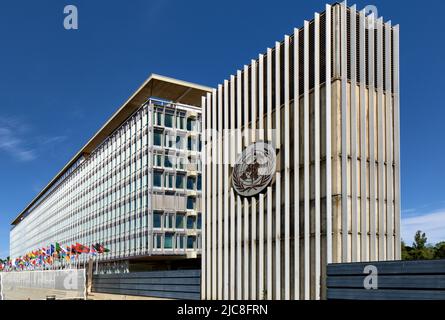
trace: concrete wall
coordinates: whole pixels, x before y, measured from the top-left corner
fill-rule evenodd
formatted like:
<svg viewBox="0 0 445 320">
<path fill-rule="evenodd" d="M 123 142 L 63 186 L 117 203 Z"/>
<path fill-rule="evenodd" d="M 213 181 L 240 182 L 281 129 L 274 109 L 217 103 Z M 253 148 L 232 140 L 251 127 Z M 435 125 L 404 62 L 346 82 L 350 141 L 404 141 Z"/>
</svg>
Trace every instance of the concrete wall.
<svg viewBox="0 0 445 320">
<path fill-rule="evenodd" d="M 341 5 L 327 6 L 327 13 L 317 14 L 312 22 L 306 21 L 303 29 L 295 29 L 293 35 L 289 36 L 239 70 L 203 100 L 204 135 L 206 140 L 203 153 L 208 161 L 204 168 L 203 265 L 202 298 L 208 299 L 325 299 L 326 264 L 340 262 L 397 259 L 400 255 L 400 223 L 398 88 L 398 29 L 379 21 L 365 42 L 365 16 Z M 254 197 L 242 198 L 232 186 L 231 175 L 235 160 L 245 148 L 257 141 L 267 141 L 275 146 L 277 157 L 277 165 L 273 180 L 264 192 Z M 356 26 L 346 21 L 346 13 L 357 18 Z M 228 136 L 223 132 L 238 129 L 244 130 Z M 324 83 L 322 75 L 329 75 Z M 387 50 L 382 51 L 385 42 Z"/>
<path fill-rule="evenodd" d="M 327 295 L 328 299 L 356 300 L 445 300 L 445 260 L 435 260 L 431 261 L 402 261 L 380 262 L 329 264 L 327 270 Z M 364 269 L 368 266 L 372 266 L 375 271 L 375 278 L 369 278 L 369 272 Z M 373 284 L 375 289 L 365 289 L 365 283 L 368 288 Z"/>
<path fill-rule="evenodd" d="M 93 279 L 92 292 L 134 296 L 140 296 L 166 298 L 196 300 L 200 299 L 200 270 L 175 270 L 173 271 L 164 271 L 136 272 L 121 274 L 93 275 Z"/>
</svg>

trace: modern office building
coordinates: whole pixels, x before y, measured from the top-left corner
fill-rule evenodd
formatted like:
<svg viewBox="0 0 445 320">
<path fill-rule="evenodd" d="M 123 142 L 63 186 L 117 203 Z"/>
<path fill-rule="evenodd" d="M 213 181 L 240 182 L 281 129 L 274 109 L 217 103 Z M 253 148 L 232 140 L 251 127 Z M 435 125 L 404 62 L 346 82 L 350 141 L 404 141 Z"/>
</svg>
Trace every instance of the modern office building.
<svg viewBox="0 0 445 320">
<path fill-rule="evenodd" d="M 202 299 L 319 299 L 324 297 L 326 263 L 400 259 L 400 253 L 399 52 L 399 27 L 344 4 L 326 5 L 326 10 L 288 36 L 230 77 L 203 99 L 203 152 L 206 160 L 203 173 L 203 218 Z"/>
<path fill-rule="evenodd" d="M 18 257 L 36 249 L 58 242 L 63 246 L 79 243 L 89 246 L 98 243 L 108 248 L 111 252 L 98 256 L 103 265 L 112 266 L 118 270 L 132 270 L 131 263 L 135 262 L 136 269 L 144 263 L 145 268 L 156 268 L 199 265 L 198 257 L 201 253 L 201 180 L 201 97 L 211 89 L 206 87 L 153 74 L 67 164 L 39 194 L 13 221 L 10 236 L 10 257 Z"/>
</svg>

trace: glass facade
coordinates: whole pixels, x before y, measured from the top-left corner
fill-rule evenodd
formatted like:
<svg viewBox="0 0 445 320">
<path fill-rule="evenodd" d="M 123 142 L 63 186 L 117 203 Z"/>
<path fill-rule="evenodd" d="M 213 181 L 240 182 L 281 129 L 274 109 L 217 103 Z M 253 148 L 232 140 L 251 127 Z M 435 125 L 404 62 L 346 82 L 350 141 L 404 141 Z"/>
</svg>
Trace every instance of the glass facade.
<svg viewBox="0 0 445 320">
<path fill-rule="evenodd" d="M 201 192 L 197 187 L 196 182 L 193 186 L 188 182 L 191 175 L 195 180 L 201 171 L 199 152 L 194 144 L 192 150 L 185 149 L 186 137 L 196 141 L 200 140 L 200 129 L 201 113 L 199 108 L 180 104 L 176 104 L 150 99 L 89 155 L 84 155 L 76 165 L 51 191 L 44 194 L 25 214 L 22 220 L 10 231 L 10 257 L 18 257 L 38 248 L 45 247 L 56 242 L 64 246 L 79 243 L 86 245 L 101 243 L 111 251 L 99 257 L 103 260 L 127 257 L 162 254 L 184 254 L 189 251 L 200 251 L 200 230 L 195 227 L 191 233 L 184 228 L 189 215 L 194 217 L 202 211 L 200 205 Z M 193 164 L 187 162 L 197 158 Z M 192 194 L 189 187 L 193 187 Z"/>
</svg>

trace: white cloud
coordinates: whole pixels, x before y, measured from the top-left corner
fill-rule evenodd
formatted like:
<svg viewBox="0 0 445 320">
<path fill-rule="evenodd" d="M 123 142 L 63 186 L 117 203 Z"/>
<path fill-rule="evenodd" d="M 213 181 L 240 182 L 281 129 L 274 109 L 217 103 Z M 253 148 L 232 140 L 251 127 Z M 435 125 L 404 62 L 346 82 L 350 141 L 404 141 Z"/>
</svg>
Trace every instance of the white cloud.
<svg viewBox="0 0 445 320">
<path fill-rule="evenodd" d="M 58 144 L 63 142 L 68 138 L 65 136 L 55 136 L 51 137 L 32 134 L 31 129 L 23 122 L 14 118 L 0 118 L 0 153 L 4 152 L 20 161 L 26 162 L 36 159 L 38 155 L 38 151 L 42 152 L 46 152 Z"/>
<path fill-rule="evenodd" d="M 414 236 L 417 230 L 421 230 L 421 231 L 426 233 L 428 243 L 434 244 L 441 241 L 445 241 L 445 209 L 444 209 L 433 212 L 424 214 L 414 215 L 410 213 L 409 217 L 403 218 L 402 216 L 401 228 L 402 238 L 407 245 L 411 245 L 413 241 Z"/>
<path fill-rule="evenodd" d="M 21 161 L 27 161 L 34 160 L 36 157 L 35 151 L 27 147 L 24 140 L 20 136 L 17 132 L 20 128 L 16 129 L 11 125 L 13 124 L 3 121 L 0 124 L 0 151 L 3 151 L 13 156 Z"/>
</svg>

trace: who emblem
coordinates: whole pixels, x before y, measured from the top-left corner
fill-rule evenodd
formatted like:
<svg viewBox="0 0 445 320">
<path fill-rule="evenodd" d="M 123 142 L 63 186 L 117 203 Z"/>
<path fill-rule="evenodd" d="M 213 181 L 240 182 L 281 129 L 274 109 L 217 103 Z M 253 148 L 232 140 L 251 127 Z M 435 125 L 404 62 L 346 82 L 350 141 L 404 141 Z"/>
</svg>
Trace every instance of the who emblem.
<svg viewBox="0 0 445 320">
<path fill-rule="evenodd" d="M 248 146 L 239 156 L 234 166 L 232 174 L 232 186 L 238 194 L 244 197 L 252 197 L 262 192 L 269 184 L 272 180 L 276 169 L 276 156 L 274 147 L 270 144 L 262 142 L 257 142 Z"/>
</svg>

